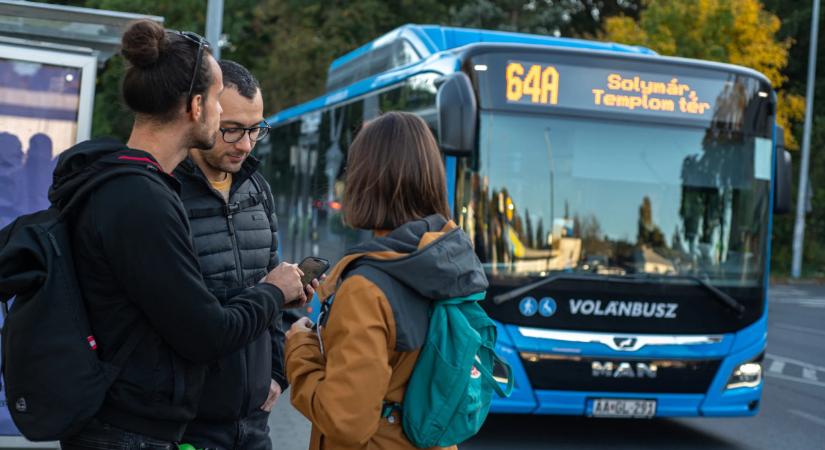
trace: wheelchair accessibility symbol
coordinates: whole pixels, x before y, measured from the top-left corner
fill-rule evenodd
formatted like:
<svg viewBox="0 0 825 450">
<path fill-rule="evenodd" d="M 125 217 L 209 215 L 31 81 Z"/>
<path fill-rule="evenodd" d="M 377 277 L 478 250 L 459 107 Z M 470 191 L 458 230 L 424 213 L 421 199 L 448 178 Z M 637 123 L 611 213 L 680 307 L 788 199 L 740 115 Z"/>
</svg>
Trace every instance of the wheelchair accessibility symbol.
<svg viewBox="0 0 825 450">
<path fill-rule="evenodd" d="M 550 317 L 555 314 L 557 309 L 557 305 L 554 299 L 550 297 L 542 298 L 538 305 L 538 311 L 542 316 L 546 317 Z"/>
</svg>

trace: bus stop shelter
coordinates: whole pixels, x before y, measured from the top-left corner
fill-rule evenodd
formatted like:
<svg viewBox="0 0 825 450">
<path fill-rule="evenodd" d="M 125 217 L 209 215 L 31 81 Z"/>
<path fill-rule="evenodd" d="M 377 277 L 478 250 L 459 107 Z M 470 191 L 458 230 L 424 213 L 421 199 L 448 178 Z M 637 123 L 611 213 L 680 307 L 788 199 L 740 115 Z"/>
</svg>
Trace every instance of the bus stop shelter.
<svg viewBox="0 0 825 450">
<path fill-rule="evenodd" d="M 130 21 L 144 18 L 164 23 L 161 17 L 14 0 L 0 0 L 0 229 L 18 216 L 46 208 L 50 205 L 47 196 L 55 162 L 59 153 L 78 142 L 88 139 L 91 135 L 95 82 L 98 68 L 118 51 L 122 32 Z M 20 436 L 9 415 L 4 392 L 0 390 L 0 448 L 58 448 L 56 443 L 30 443 Z"/>
</svg>

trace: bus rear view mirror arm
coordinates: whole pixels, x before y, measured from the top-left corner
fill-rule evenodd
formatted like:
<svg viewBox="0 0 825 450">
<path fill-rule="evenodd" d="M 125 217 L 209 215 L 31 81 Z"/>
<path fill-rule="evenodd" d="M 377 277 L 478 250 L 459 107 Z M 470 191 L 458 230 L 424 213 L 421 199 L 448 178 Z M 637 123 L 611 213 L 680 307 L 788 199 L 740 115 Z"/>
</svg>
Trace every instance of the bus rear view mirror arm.
<svg viewBox="0 0 825 450">
<path fill-rule="evenodd" d="M 776 153 L 774 185 L 775 192 L 774 195 L 774 214 L 786 214 L 791 212 L 793 203 L 792 194 L 792 162 L 791 155 L 784 147 L 784 128 L 776 126 Z"/>
<path fill-rule="evenodd" d="M 438 138 L 440 147 L 445 154 L 453 156 L 471 156 L 475 148 L 477 129 L 477 116 L 478 108 L 471 81 L 467 75 L 462 72 L 457 72 L 445 76 L 437 81 L 439 87 L 436 99 L 436 105 L 438 113 Z"/>
</svg>

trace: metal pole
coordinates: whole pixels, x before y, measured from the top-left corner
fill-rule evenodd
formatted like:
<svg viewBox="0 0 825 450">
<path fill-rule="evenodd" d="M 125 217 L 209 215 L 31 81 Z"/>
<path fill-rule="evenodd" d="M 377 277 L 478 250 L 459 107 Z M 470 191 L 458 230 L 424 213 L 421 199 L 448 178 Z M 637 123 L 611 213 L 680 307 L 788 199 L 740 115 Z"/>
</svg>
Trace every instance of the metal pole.
<svg viewBox="0 0 825 450">
<path fill-rule="evenodd" d="M 810 152 L 810 143 L 813 111 L 816 58 L 818 38 L 819 11 L 820 1 L 814 0 L 811 27 L 808 75 L 806 90 L 806 109 L 804 125 L 802 156 L 796 213 L 796 221 L 794 229 L 793 246 L 793 256 L 791 274 L 793 278 L 799 278 L 801 273 L 805 224 L 806 200 L 807 193 Z"/>
<path fill-rule="evenodd" d="M 212 46 L 212 54 L 215 59 L 220 59 L 220 38 L 222 31 L 222 20 L 224 8 L 224 0 L 208 0 L 206 27 L 206 38 Z"/>
</svg>

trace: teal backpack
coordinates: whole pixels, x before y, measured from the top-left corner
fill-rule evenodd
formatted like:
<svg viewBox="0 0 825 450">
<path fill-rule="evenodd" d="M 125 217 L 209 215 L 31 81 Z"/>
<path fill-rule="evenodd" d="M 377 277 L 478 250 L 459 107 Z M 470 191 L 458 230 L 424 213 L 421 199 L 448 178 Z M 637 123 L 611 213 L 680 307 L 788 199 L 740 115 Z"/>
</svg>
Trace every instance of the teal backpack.
<svg viewBox="0 0 825 450">
<path fill-rule="evenodd" d="M 511 367 L 494 352 L 497 335 L 496 325 L 478 303 L 486 297 L 486 291 L 464 297 L 432 301 L 429 311 L 429 324 L 425 340 L 422 346 L 406 390 L 403 404 L 384 402 L 381 417 L 393 421 L 392 412 L 400 410 L 403 429 L 410 442 L 418 448 L 447 447 L 464 442 L 479 431 L 488 414 L 494 392 L 501 397 L 508 397 L 514 388 Z M 335 296 L 322 304 L 318 323 L 323 325 L 328 320 Z M 502 388 L 493 376 L 493 368 L 497 363 L 506 373 L 506 387 Z"/>
<path fill-rule="evenodd" d="M 401 407 L 403 428 L 407 437 L 416 447 L 425 448 L 437 446 L 446 447 L 464 442 L 478 432 L 486 419 L 491 405 L 493 392 L 502 397 L 508 397 L 513 390 L 513 379 L 510 366 L 495 354 L 494 350 L 497 334 L 496 326 L 479 304 L 486 297 L 484 292 L 472 296 L 436 301 L 432 303 L 427 338 L 414 368 L 405 395 L 403 405 L 385 405 L 384 416 L 390 415 L 393 408 Z M 506 372 L 506 388 L 502 388 L 493 376 L 493 366 L 498 363 Z"/>
</svg>

